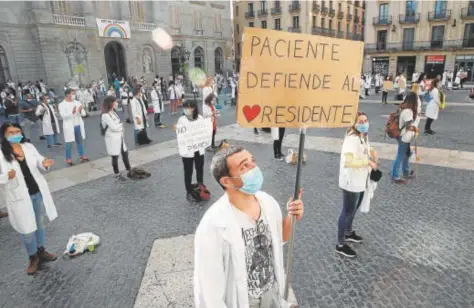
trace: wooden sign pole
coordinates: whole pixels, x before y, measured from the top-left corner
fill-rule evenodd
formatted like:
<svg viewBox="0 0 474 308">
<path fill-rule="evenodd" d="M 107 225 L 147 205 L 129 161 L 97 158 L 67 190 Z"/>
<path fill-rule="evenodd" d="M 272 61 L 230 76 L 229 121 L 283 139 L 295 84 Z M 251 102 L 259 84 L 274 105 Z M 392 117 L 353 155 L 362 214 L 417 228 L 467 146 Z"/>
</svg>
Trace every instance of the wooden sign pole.
<svg viewBox="0 0 474 308">
<path fill-rule="evenodd" d="M 289 292 L 289 288 L 291 283 L 292 273 L 292 265 L 293 251 L 294 235 L 296 227 L 296 221 L 295 216 L 291 215 L 291 228 L 290 237 L 288 241 L 288 253 L 286 273 L 286 277 L 284 293 L 284 299 L 288 301 Z M 297 200 L 299 196 L 300 185 L 302 168 L 303 157 L 304 147 L 306 132 L 306 128 L 300 128 L 300 136 L 299 141 L 298 156 L 296 177 L 294 195 L 294 200 Z"/>
</svg>

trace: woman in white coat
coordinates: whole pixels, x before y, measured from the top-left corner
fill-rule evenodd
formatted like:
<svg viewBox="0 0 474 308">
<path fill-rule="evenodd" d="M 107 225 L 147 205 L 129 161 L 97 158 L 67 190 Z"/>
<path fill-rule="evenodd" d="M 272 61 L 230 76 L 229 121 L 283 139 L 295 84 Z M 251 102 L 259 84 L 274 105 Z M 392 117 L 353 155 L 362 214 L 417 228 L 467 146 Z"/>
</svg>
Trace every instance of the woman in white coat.
<svg viewBox="0 0 474 308">
<path fill-rule="evenodd" d="M 425 88 L 427 88 L 426 98 L 427 104 L 425 114 L 427 118 L 424 133 L 430 135 L 432 135 L 436 133 L 430 128 L 433 122 L 438 119 L 439 112 L 441 103 L 439 90 L 438 89 L 438 79 L 433 79 L 429 85 L 425 85 Z"/>
<path fill-rule="evenodd" d="M 41 104 L 37 107 L 36 111 L 36 115 L 41 118 L 43 130 L 43 133 L 46 138 L 48 148 L 51 148 L 53 145 L 60 146 L 61 144 L 58 139 L 60 131 L 59 124 L 55 113 L 53 107 L 51 107 L 51 101 L 48 94 L 41 97 Z"/>
<path fill-rule="evenodd" d="M 363 241 L 362 237 L 358 236 L 352 228 L 354 217 L 362 202 L 370 174 L 371 169 L 376 170 L 378 163 L 378 155 L 376 151 L 370 148 L 368 141 L 369 122 L 366 113 L 358 112 L 354 122 L 347 132 L 343 142 L 341 153 L 339 177 L 339 186 L 343 192 L 343 204 L 341 213 L 338 222 L 338 232 L 336 249 L 336 253 L 340 254 L 347 257 L 356 257 L 356 252 L 345 242 L 352 242 L 359 243 Z"/>
<path fill-rule="evenodd" d="M 123 124 L 115 111 L 118 104 L 116 98 L 112 96 L 107 96 L 104 100 L 102 105 L 103 111 L 101 118 L 101 126 L 102 134 L 104 135 L 107 152 L 112 158 L 112 165 L 115 176 L 119 180 L 126 180 L 120 173 L 118 165 L 118 160 L 120 154 L 126 169 L 128 172 L 127 174 L 130 178 L 130 170 L 131 170 L 128 153 L 124 138 L 124 131 Z"/>
<path fill-rule="evenodd" d="M 60 115 L 63 120 L 63 127 L 66 155 L 66 163 L 71 166 L 73 165 L 72 160 L 72 144 L 75 142 L 77 146 L 78 155 L 80 158 L 81 163 L 88 162 L 89 160 L 85 155 L 83 141 L 86 137 L 82 116 L 85 116 L 85 112 L 81 103 L 76 100 L 74 89 L 67 89 L 65 93 L 65 100 L 59 104 L 58 108 Z"/>
<path fill-rule="evenodd" d="M 165 128 L 168 126 L 161 122 L 161 114 L 163 110 L 163 107 L 161 95 L 161 87 L 159 83 L 156 82 L 153 84 L 153 88 L 150 94 L 153 108 L 154 116 L 154 123 L 156 128 Z"/>
<path fill-rule="evenodd" d="M 131 116 L 134 123 L 134 130 L 135 144 L 138 145 L 138 134 L 144 129 L 146 133 L 146 128 L 149 126 L 147 122 L 147 109 L 143 101 L 140 97 L 141 96 L 141 92 L 139 87 L 133 89 L 133 97 L 130 102 Z"/>
<path fill-rule="evenodd" d="M 32 144 L 27 142 L 19 125 L 6 122 L 0 128 L 1 151 L 0 156 L 0 184 L 4 189 L 5 203 L 7 207 L 9 220 L 12 226 L 20 235 L 22 242 L 26 249 L 29 257 L 29 263 L 26 274 L 33 275 L 37 270 L 40 262 L 56 260 L 56 255 L 47 252 L 44 247 L 45 241 L 45 215 L 52 222 L 58 215 L 47 183 L 39 169 L 46 170 L 55 163 L 50 159 L 45 159 Z"/>
</svg>

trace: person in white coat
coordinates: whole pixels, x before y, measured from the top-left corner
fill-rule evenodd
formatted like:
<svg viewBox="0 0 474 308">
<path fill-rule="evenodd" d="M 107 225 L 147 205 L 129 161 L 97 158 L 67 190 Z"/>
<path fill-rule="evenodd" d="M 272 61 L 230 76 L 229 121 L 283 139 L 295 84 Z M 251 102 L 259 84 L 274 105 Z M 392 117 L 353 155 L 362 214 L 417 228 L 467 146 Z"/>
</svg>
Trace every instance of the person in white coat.
<svg viewBox="0 0 474 308">
<path fill-rule="evenodd" d="M 138 145 L 138 134 L 144 129 L 146 133 L 146 128 L 148 127 L 147 118 L 147 109 L 141 97 L 141 92 L 139 87 L 133 88 L 133 97 L 130 103 L 131 116 L 134 123 L 134 130 L 135 144 Z"/>
<path fill-rule="evenodd" d="M 424 133 L 428 135 L 432 135 L 436 133 L 431 129 L 431 127 L 433 122 L 438 119 L 441 104 L 440 93 L 438 89 L 438 79 L 433 79 L 430 84 L 426 85 L 427 93 L 426 97 L 427 104 L 425 114 L 427 118 L 425 126 Z"/>
<path fill-rule="evenodd" d="M 40 263 L 47 261 L 53 261 L 57 259 L 56 255 L 49 253 L 45 250 L 45 215 L 51 222 L 58 216 L 56 208 L 46 181 L 39 169 L 46 171 L 54 164 L 53 160 L 44 158 L 31 143 L 27 142 L 19 125 L 6 122 L 0 128 L 1 151 L 0 156 L 0 184 L 3 190 L 4 203 L 7 207 L 9 220 L 12 227 L 20 234 L 21 240 L 29 256 L 29 262 L 26 274 L 32 275 L 36 272 Z"/>
<path fill-rule="evenodd" d="M 216 181 L 224 190 L 224 195 L 212 205 L 203 217 L 195 233 L 194 258 L 194 289 L 195 307 L 200 308 L 224 307 L 229 308 L 256 308 L 267 307 L 288 308 L 292 305 L 283 299 L 285 283 L 283 256 L 283 245 L 289 238 L 291 230 L 291 218 L 293 214 L 298 222 L 303 216 L 302 189 L 299 193 L 298 200 L 291 199 L 287 204 L 288 215 L 284 217 L 277 201 L 270 195 L 260 190 L 264 180 L 262 172 L 255 162 L 255 158 L 246 149 L 230 146 L 216 153 L 211 162 L 211 172 Z"/>
<path fill-rule="evenodd" d="M 124 128 L 120 118 L 115 111 L 115 109 L 118 103 L 116 98 L 112 96 L 105 97 L 102 105 L 103 111 L 101 118 L 101 130 L 103 135 L 104 135 L 107 152 L 112 159 L 112 165 L 115 176 L 119 180 L 126 180 L 120 173 L 118 165 L 118 160 L 120 154 L 127 171 L 127 176 L 130 177 L 130 172 L 131 168 L 127 149 L 124 137 Z"/>
<path fill-rule="evenodd" d="M 362 237 L 358 236 L 352 228 L 353 221 L 356 213 L 361 204 L 367 185 L 371 169 L 376 171 L 378 164 L 378 155 L 376 151 L 370 148 L 368 139 L 369 124 L 367 114 L 358 112 L 354 122 L 347 132 L 343 142 L 340 161 L 339 182 L 339 186 L 343 192 L 343 204 L 341 213 L 338 220 L 338 232 L 336 249 L 336 253 L 340 254 L 347 257 L 356 257 L 356 252 L 345 242 L 352 242 L 359 243 L 363 241 Z"/>
<path fill-rule="evenodd" d="M 81 164 L 90 161 L 86 156 L 83 141 L 86 137 L 84 123 L 82 117 L 86 115 L 82 105 L 79 101 L 76 100 L 74 89 L 67 89 L 65 92 L 65 97 L 58 107 L 59 113 L 63 121 L 63 129 L 65 145 L 66 159 L 66 163 L 71 166 L 73 165 L 72 158 L 72 144 L 75 142 L 77 146 L 77 151 Z"/>
<path fill-rule="evenodd" d="M 161 114 L 164 110 L 163 109 L 163 104 L 161 96 L 161 86 L 156 81 L 153 85 L 152 91 L 151 91 L 150 95 L 152 103 L 154 115 L 154 123 L 156 128 L 165 128 L 168 126 L 161 122 Z"/>
<path fill-rule="evenodd" d="M 170 111 L 171 115 L 173 115 L 177 113 L 177 108 L 179 97 L 179 91 L 177 87 L 174 82 L 175 81 L 170 81 L 168 90 L 168 96 L 170 103 Z"/>
<path fill-rule="evenodd" d="M 54 145 L 59 146 L 61 145 L 58 138 L 60 132 L 59 123 L 53 108 L 51 105 L 51 101 L 48 95 L 42 95 L 40 104 L 36 110 L 36 115 L 40 118 L 42 122 L 43 132 L 46 138 L 47 143 L 47 147 L 50 148 Z"/>
</svg>

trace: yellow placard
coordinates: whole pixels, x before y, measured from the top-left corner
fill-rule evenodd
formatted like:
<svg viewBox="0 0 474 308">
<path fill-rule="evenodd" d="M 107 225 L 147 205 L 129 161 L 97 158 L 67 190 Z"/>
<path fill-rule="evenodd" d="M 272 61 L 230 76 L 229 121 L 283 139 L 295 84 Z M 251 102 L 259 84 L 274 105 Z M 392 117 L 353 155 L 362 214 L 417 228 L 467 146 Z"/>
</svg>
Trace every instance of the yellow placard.
<svg viewBox="0 0 474 308">
<path fill-rule="evenodd" d="M 385 80 L 387 81 L 384 81 L 383 85 L 383 89 L 386 91 L 390 91 L 393 90 L 393 82 L 389 80 Z"/>
<path fill-rule="evenodd" d="M 361 72 L 363 57 L 363 43 L 358 41 L 253 28 L 245 28 L 243 36 L 243 44 L 239 85 L 237 121 L 242 127 L 347 127 L 352 124 L 358 108 Z"/>
</svg>

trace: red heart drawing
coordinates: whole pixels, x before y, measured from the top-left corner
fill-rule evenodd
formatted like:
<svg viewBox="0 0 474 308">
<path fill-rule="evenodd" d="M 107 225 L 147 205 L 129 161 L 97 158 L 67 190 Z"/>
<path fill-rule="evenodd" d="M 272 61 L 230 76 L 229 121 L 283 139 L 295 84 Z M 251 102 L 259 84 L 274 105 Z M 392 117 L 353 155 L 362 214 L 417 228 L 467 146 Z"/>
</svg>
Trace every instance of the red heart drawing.
<svg viewBox="0 0 474 308">
<path fill-rule="evenodd" d="M 243 111 L 244 115 L 248 122 L 250 122 L 256 118 L 259 114 L 261 110 L 261 107 L 258 105 L 254 105 L 251 107 L 248 105 L 247 105 L 243 107 Z"/>
</svg>

